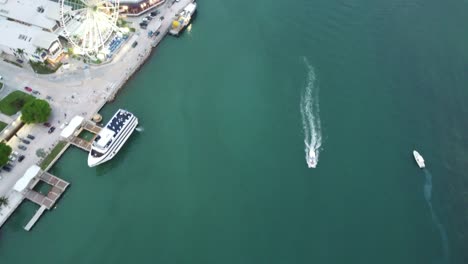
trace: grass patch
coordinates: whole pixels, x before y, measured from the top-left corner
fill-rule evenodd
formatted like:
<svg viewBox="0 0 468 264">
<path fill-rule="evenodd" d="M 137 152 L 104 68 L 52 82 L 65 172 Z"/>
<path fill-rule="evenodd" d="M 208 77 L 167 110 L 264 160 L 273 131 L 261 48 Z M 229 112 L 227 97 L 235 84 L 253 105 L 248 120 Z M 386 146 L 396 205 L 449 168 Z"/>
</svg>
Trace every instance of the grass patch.
<svg viewBox="0 0 468 264">
<path fill-rule="evenodd" d="M 61 67 L 62 63 L 58 63 L 56 67 L 52 67 L 52 66 L 46 63 L 36 62 L 31 61 L 29 62 L 34 71 L 39 74 L 49 74 L 54 73 Z"/>
<path fill-rule="evenodd" d="M 5 114 L 10 116 L 15 114 L 28 102 L 35 99 L 34 98 L 33 96 L 28 94 L 21 91 L 14 91 L 9 94 L 4 98 L 0 101 L 0 111 Z"/>
<path fill-rule="evenodd" d="M 52 150 L 46 158 L 41 162 L 40 166 L 42 170 L 45 170 L 56 157 L 63 149 L 66 146 L 66 142 L 64 141 L 60 141 Z"/>
<path fill-rule="evenodd" d="M 0 121 L 0 131 L 1 131 L 6 127 L 7 127 L 8 124 Z"/>
</svg>

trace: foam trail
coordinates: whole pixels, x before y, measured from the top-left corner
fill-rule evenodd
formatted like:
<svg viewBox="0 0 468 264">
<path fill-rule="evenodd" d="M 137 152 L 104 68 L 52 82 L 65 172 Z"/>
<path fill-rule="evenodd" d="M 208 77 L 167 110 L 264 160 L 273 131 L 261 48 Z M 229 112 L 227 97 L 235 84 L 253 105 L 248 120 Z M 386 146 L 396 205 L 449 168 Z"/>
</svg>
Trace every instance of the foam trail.
<svg viewBox="0 0 468 264">
<path fill-rule="evenodd" d="M 143 132 L 144 130 L 144 128 L 140 126 L 139 126 L 136 128 L 134 129 L 139 132 Z"/>
<path fill-rule="evenodd" d="M 321 125 L 319 114 L 320 113 L 319 106 L 319 88 L 316 84 L 316 77 L 314 69 L 310 64 L 306 57 L 303 58 L 307 71 L 307 83 L 305 88 L 301 96 L 300 108 L 305 139 L 304 138 L 305 146 L 306 161 L 309 160 L 309 153 L 312 148 L 315 152 L 317 163 L 319 156 L 319 151 L 322 144 Z"/>
<path fill-rule="evenodd" d="M 444 256 L 444 263 L 447 264 L 449 263 L 449 250 L 448 239 L 446 231 L 444 227 L 440 222 L 433 208 L 431 199 L 432 197 L 432 176 L 430 172 L 426 169 L 424 171 L 425 178 L 424 191 L 424 196 L 427 203 L 429 207 L 433 221 L 439 231 L 441 237 Z"/>
</svg>

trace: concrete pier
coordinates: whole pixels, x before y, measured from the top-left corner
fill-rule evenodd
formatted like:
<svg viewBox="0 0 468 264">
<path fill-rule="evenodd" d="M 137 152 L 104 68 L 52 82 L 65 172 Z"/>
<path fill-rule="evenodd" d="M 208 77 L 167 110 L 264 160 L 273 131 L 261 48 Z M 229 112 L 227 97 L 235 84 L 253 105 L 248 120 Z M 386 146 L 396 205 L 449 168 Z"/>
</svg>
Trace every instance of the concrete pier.
<svg viewBox="0 0 468 264">
<path fill-rule="evenodd" d="M 42 205 L 36 212 L 34 216 L 33 217 L 24 228 L 26 231 L 30 231 L 31 229 L 38 220 L 40 217 L 44 212 L 47 209 L 46 206 Z"/>
</svg>

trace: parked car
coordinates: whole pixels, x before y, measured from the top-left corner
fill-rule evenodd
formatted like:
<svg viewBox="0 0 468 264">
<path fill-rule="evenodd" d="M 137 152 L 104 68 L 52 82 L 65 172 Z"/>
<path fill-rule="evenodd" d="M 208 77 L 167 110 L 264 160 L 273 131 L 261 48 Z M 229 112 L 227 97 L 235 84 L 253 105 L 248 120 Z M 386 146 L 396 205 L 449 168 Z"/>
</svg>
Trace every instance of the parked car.
<svg viewBox="0 0 468 264">
<path fill-rule="evenodd" d="M 18 162 L 22 162 L 24 160 L 25 156 L 26 155 L 20 155 L 18 158 Z"/>
<path fill-rule="evenodd" d="M 26 151 L 27 147 L 23 145 L 19 145 L 18 148 L 24 151 L 25 149 Z"/>
<path fill-rule="evenodd" d="M 10 161 L 15 161 L 16 160 L 16 156 L 12 155 L 10 155 L 9 158 Z"/>
<path fill-rule="evenodd" d="M 9 172 L 13 169 L 9 166 L 5 165 L 4 167 L 3 165 L 3 170 L 4 170 L 8 172 Z"/>
<path fill-rule="evenodd" d="M 29 134 L 27 136 L 28 139 L 34 140 L 35 138 L 33 135 Z"/>
<path fill-rule="evenodd" d="M 30 141 L 25 139 L 22 139 L 21 141 L 26 144 L 30 144 Z"/>
<path fill-rule="evenodd" d="M 47 122 L 43 124 L 45 125 L 43 126 L 50 127 L 51 127 L 51 124 L 48 122 Z"/>
<path fill-rule="evenodd" d="M 156 36 L 160 35 L 160 31 L 156 31 L 155 33 L 155 37 Z"/>
<path fill-rule="evenodd" d="M 53 126 L 49 128 L 51 129 L 48 130 L 49 135 L 50 134 L 54 132 L 56 128 Z"/>
<path fill-rule="evenodd" d="M 50 96 L 46 96 L 46 100 L 48 100 L 52 101 L 54 99 Z"/>
<path fill-rule="evenodd" d="M 132 48 L 135 48 L 138 44 L 137 40 L 136 42 L 135 40 L 132 44 Z"/>
<path fill-rule="evenodd" d="M 40 95 L 40 92 L 36 90 L 35 90 L 31 92 L 33 93 L 31 94 Z"/>
<path fill-rule="evenodd" d="M 151 11 L 150 16 L 154 17 L 158 15 L 159 13 L 159 11 L 157 10 L 152 12 Z"/>
<path fill-rule="evenodd" d="M 164 20 L 164 16 L 161 16 L 160 19 L 160 21 Z"/>
<path fill-rule="evenodd" d="M 28 92 L 32 92 L 33 90 L 33 89 L 27 86 L 23 88 L 25 89 L 23 90 L 26 90 Z"/>
<path fill-rule="evenodd" d="M 10 154 L 13 155 L 16 157 L 20 154 L 19 153 L 15 151 L 14 151 Z"/>
<path fill-rule="evenodd" d="M 142 29 L 146 29 L 148 25 L 149 24 L 143 22 L 139 24 Z"/>
<path fill-rule="evenodd" d="M 148 20 L 152 20 L 153 17 L 149 16 L 144 17 Z"/>
</svg>

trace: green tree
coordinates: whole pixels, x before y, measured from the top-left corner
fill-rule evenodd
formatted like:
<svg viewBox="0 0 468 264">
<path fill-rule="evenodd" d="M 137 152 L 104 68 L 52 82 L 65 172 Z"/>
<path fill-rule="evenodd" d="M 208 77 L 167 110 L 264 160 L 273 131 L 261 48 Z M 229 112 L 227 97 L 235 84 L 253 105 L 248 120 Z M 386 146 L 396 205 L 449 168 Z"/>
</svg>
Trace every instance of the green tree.
<svg viewBox="0 0 468 264">
<path fill-rule="evenodd" d="M 11 154 L 12 150 L 12 148 L 6 144 L 2 142 L 1 144 L 0 142 L 0 166 L 2 166 L 6 164 L 8 162 L 10 154 Z"/>
<path fill-rule="evenodd" d="M 9 200 L 8 197 L 3 196 L 1 197 L 0 198 L 0 208 L 3 206 L 7 206 L 9 204 Z"/>
<path fill-rule="evenodd" d="M 45 122 L 47 121 L 49 117 L 51 112 L 51 108 L 48 102 L 44 100 L 39 99 L 35 99 L 30 101 L 24 105 L 21 111 L 22 112 L 21 119 L 24 123 L 40 123 Z"/>
</svg>

